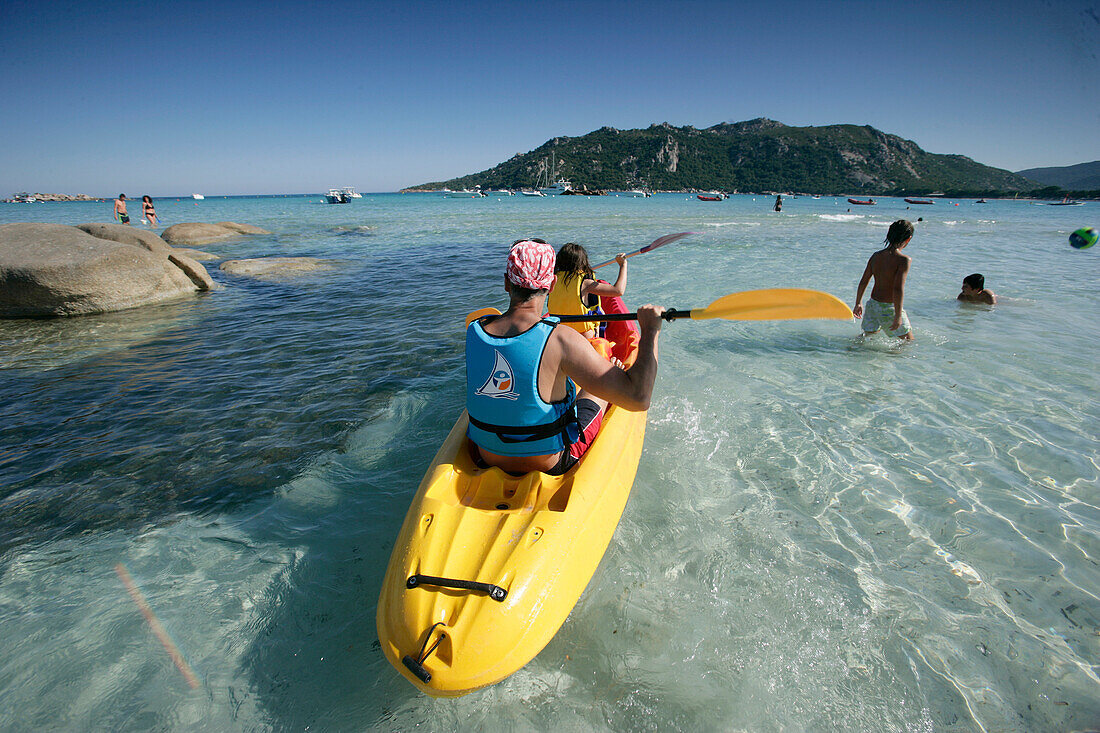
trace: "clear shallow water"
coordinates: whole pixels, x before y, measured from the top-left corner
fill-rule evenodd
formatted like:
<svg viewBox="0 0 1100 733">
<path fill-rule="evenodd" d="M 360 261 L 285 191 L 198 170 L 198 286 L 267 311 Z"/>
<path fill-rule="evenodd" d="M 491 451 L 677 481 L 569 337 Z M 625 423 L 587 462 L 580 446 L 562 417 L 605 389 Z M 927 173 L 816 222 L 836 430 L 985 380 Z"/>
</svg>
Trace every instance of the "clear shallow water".
<svg viewBox="0 0 1100 733">
<path fill-rule="evenodd" d="M 320 206 L 317 198 L 158 200 L 164 222 L 233 220 L 263 226 L 275 234 L 201 247 L 226 258 L 278 255 L 337 258 L 338 270 L 275 283 L 228 276 L 207 264 L 222 290 L 158 307 L 77 319 L 0 322 L 0 697 L 0 728 L 422 729 L 1080 730 L 1100 723 L 1100 509 L 1096 359 L 1097 254 L 1070 249 L 1068 233 L 1097 219 L 1096 204 L 1064 209 L 1013 202 L 912 207 L 893 199 L 851 214 L 843 200 L 794 198 L 776 215 L 767 196 L 707 204 L 682 194 L 640 199 L 444 199 L 426 195 L 369 195 L 346 206 Z M 801 286 L 827 290 L 850 302 L 864 264 L 894 218 L 920 216 L 906 301 L 918 341 L 904 348 L 883 337 L 860 342 L 856 323 L 673 323 L 664 328 L 657 390 L 634 493 L 600 569 L 563 629 L 533 662 L 502 684 L 451 702 L 423 698 L 391 669 L 376 646 L 374 607 L 385 562 L 420 475 L 462 406 L 462 316 L 479 305 L 502 304 L 501 265 L 509 243 L 521 235 L 583 242 L 598 260 L 677 230 L 697 235 L 631 261 L 629 300 L 690 308 L 743 288 Z M 0 206 L 0 221 L 109 221 L 110 204 Z M 194 689 L 154 636 L 115 568 L 124 565 L 199 683 Z M 991 309 L 956 304 L 961 278 L 978 270 L 1004 301 Z"/>
</svg>

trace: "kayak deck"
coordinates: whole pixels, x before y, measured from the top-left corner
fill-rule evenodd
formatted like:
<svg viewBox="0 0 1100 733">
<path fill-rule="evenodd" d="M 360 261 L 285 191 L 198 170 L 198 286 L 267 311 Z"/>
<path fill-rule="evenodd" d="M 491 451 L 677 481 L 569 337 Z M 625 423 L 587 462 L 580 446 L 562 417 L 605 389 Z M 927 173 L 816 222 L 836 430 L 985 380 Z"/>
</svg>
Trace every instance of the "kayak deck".
<svg viewBox="0 0 1100 733">
<path fill-rule="evenodd" d="M 557 632 L 593 575 L 611 539 L 632 487 L 644 439 L 646 414 L 610 406 L 597 437 L 578 465 L 559 478 L 536 472 L 514 477 L 498 468 L 479 469 L 467 449 L 467 414 L 461 415 L 432 462 L 411 505 L 393 551 L 380 594 L 376 621 L 381 648 L 395 668 L 421 690 L 431 696 L 457 696 L 502 680 L 536 656 Z"/>
</svg>

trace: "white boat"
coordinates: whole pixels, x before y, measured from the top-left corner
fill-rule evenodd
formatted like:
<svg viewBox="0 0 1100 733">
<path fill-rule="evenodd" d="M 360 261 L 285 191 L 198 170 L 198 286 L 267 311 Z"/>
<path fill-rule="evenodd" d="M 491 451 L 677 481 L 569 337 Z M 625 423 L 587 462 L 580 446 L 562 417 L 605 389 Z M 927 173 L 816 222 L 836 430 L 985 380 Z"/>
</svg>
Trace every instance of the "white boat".
<svg viewBox="0 0 1100 733">
<path fill-rule="evenodd" d="M 502 190 L 490 190 L 486 192 L 485 191 L 486 195 L 509 196 L 513 196 L 515 195 L 514 191 L 501 189 Z"/>
<path fill-rule="evenodd" d="M 331 204 L 344 204 L 349 203 L 351 199 L 349 195 L 345 193 L 344 189 L 331 188 L 325 195 L 325 202 Z"/>
<path fill-rule="evenodd" d="M 631 190 L 623 190 L 610 192 L 611 195 L 631 197 L 652 197 L 652 194 L 646 191 L 639 189 L 633 189 Z"/>
<path fill-rule="evenodd" d="M 444 194 L 445 197 L 450 198 L 474 198 L 486 196 L 479 190 L 474 190 L 464 189 L 460 191 L 451 191 Z"/>
<path fill-rule="evenodd" d="M 196 200 L 204 200 L 205 196 L 201 194 L 192 194 L 192 198 Z"/>
<path fill-rule="evenodd" d="M 521 190 L 520 193 L 524 196 L 540 197 L 544 197 L 547 195 L 539 190 L 527 191 L 529 190 Z"/>
<path fill-rule="evenodd" d="M 540 191 L 546 194 L 558 195 L 573 189 L 571 182 L 559 177 L 559 178 L 554 184 L 540 188 Z"/>
<path fill-rule="evenodd" d="M 542 167 L 535 188 L 545 195 L 549 194 L 556 195 L 562 194 L 566 191 L 572 190 L 572 183 L 561 176 L 553 183 L 550 182 L 553 176 L 557 174 L 556 159 L 556 154 L 552 150 L 551 157 L 551 162 L 547 168 L 545 158 L 541 162 Z"/>
<path fill-rule="evenodd" d="M 341 189 L 341 193 L 346 197 L 350 199 L 358 198 L 362 198 L 362 194 L 356 192 L 353 187 L 345 187 Z"/>
</svg>

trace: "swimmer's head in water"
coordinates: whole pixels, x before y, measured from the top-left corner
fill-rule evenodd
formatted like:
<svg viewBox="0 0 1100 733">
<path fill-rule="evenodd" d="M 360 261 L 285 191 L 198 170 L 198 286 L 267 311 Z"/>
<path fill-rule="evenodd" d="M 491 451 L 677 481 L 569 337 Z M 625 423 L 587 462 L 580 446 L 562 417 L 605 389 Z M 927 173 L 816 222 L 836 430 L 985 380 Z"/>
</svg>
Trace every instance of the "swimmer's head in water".
<svg viewBox="0 0 1100 733">
<path fill-rule="evenodd" d="M 963 284 L 977 291 L 980 291 L 984 289 L 984 276 L 978 272 L 965 277 L 963 280 Z"/>
</svg>

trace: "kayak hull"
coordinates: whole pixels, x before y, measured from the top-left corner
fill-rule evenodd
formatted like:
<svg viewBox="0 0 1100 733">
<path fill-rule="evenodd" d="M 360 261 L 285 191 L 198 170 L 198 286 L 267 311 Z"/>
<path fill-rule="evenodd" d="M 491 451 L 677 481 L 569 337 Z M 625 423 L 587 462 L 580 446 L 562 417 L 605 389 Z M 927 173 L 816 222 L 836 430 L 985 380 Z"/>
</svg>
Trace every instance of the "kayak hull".
<svg viewBox="0 0 1100 733">
<path fill-rule="evenodd" d="M 559 478 L 536 472 L 515 478 L 498 468 L 478 469 L 470 456 L 466 436 L 468 417 L 464 411 L 434 458 L 416 493 L 394 547 L 380 593 L 376 621 L 381 648 L 392 665 L 417 688 L 434 697 L 456 697 L 502 680 L 534 658 L 558 631 L 591 579 L 613 535 L 632 487 L 644 440 L 646 414 L 610 406 L 595 441 L 575 468 Z M 484 583 L 480 590 L 432 584 L 438 580 Z"/>
</svg>

